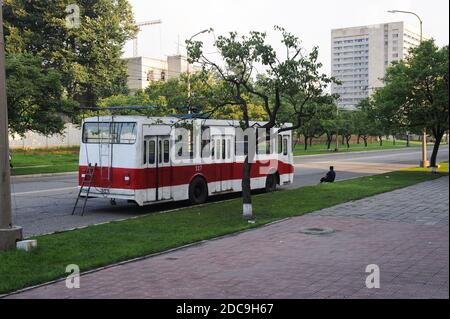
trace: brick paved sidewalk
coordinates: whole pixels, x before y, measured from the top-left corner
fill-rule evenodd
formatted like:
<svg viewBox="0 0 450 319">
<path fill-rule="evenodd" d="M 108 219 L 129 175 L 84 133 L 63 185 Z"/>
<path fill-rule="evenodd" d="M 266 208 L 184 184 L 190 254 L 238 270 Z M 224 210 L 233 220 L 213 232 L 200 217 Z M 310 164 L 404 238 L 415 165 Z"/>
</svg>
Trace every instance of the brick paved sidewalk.
<svg viewBox="0 0 450 319">
<path fill-rule="evenodd" d="M 64 281 L 13 295 L 9 298 L 449 298 L 449 261 L 448 194 L 449 178 L 440 179 L 338 206 L 248 232 L 135 262 L 109 268 L 81 276 L 81 289 L 66 289 Z M 366 276 L 365 269 L 368 264 L 377 264 L 381 269 L 381 289 L 368 289 L 365 285 Z M 335 229 L 334 233 L 325 236 L 307 235 L 300 232 L 303 227 L 329 227 Z"/>
</svg>

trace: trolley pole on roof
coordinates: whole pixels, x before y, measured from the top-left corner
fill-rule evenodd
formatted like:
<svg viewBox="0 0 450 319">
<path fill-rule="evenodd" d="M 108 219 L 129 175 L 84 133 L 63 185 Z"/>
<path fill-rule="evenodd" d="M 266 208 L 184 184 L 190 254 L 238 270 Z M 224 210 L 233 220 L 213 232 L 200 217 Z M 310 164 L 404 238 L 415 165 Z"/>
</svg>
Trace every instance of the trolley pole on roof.
<svg viewBox="0 0 450 319">
<path fill-rule="evenodd" d="M 22 228 L 12 226 L 11 201 L 10 173 L 9 158 L 8 123 L 6 85 L 5 62 L 5 50 L 3 30 L 3 20 L 2 11 L 3 1 L 0 0 L 0 251 L 14 248 L 17 241 L 22 239 Z"/>
</svg>

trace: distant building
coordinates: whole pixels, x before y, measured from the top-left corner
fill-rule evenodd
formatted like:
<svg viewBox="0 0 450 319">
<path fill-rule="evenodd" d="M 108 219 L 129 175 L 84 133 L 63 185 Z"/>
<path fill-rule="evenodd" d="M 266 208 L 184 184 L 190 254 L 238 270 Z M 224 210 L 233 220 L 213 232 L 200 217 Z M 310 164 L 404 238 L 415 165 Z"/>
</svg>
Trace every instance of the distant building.
<svg viewBox="0 0 450 319">
<path fill-rule="evenodd" d="M 138 57 L 126 58 L 128 75 L 127 83 L 131 93 L 135 93 L 136 91 L 145 89 L 151 82 L 158 81 L 165 81 L 172 78 L 180 76 L 180 74 L 187 72 L 188 65 L 186 57 L 179 55 L 167 56 L 167 60 L 163 60 L 146 57 Z M 200 68 L 191 64 L 190 63 L 189 70 L 192 73 L 197 72 Z"/>
<path fill-rule="evenodd" d="M 342 82 L 342 86 L 333 84 L 331 88 L 331 93 L 336 93 L 341 95 L 337 105 L 341 108 L 352 109 L 357 105 L 359 101 L 370 96 L 376 88 L 383 86 L 381 79 L 384 77 L 386 68 L 394 61 L 397 61 L 407 56 L 409 48 L 419 45 L 420 39 L 419 31 L 404 25 L 404 22 L 394 22 L 388 23 L 365 26 L 335 29 L 331 30 L 331 74 Z"/>
</svg>

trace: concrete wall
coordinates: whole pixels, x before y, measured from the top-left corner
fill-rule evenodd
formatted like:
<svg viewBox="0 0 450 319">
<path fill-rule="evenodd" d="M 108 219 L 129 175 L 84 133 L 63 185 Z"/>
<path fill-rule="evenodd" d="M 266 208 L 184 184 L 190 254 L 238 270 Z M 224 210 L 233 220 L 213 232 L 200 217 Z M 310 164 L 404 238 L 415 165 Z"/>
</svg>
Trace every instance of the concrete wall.
<svg viewBox="0 0 450 319">
<path fill-rule="evenodd" d="M 81 129 L 73 124 L 67 124 L 63 134 L 59 135 L 55 135 L 47 137 L 37 133 L 31 132 L 26 133 L 24 138 L 17 136 L 10 136 L 9 140 L 10 148 L 12 149 L 23 148 L 27 149 L 46 148 L 64 147 L 79 146 L 81 138 Z"/>
</svg>

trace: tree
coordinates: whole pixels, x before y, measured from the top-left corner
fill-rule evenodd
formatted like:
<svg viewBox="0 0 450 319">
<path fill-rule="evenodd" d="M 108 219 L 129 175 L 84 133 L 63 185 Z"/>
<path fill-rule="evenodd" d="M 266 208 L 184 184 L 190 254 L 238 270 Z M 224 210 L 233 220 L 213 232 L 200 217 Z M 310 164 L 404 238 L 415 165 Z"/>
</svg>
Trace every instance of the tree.
<svg viewBox="0 0 450 319">
<path fill-rule="evenodd" d="M 354 117 L 353 111 L 346 111 L 342 110 L 344 111 L 339 112 L 339 115 L 337 119 L 339 130 L 339 132 L 342 136 L 342 143 L 346 142 L 345 143 L 348 150 L 350 147 L 350 141 L 352 136 L 355 132 Z"/>
<path fill-rule="evenodd" d="M 242 129 L 250 129 L 249 101 L 257 99 L 263 107 L 267 117 L 267 122 L 262 128 L 271 129 L 280 124 L 282 109 L 286 107 L 284 114 L 289 114 L 290 121 L 294 122 L 292 127 L 279 128 L 278 132 L 289 130 L 296 130 L 300 128 L 304 117 L 306 104 L 322 97 L 325 88 L 333 80 L 320 72 L 321 64 L 317 62 L 318 54 L 318 49 L 314 48 L 311 53 L 305 54 L 298 38 L 280 27 L 274 28 L 281 33 L 281 41 L 285 48 L 286 55 L 282 58 L 266 40 L 266 33 L 253 31 L 247 36 L 239 37 L 236 32 L 232 32 L 227 36 L 219 36 L 214 44 L 223 61 L 216 62 L 203 52 L 203 43 L 200 41 L 186 40 L 190 62 L 200 62 L 205 70 L 214 70 L 220 78 L 224 86 L 223 94 L 214 108 L 220 109 L 228 105 L 234 105 L 239 107 L 242 114 L 241 125 Z M 249 219 L 253 218 L 250 182 L 250 174 L 253 161 L 253 151 L 246 155 L 243 167 L 242 189 L 243 193 L 243 212 L 244 218 Z M 255 75 L 257 66 L 264 68 L 265 72 Z M 282 100 L 288 100 L 290 103 L 283 104 Z"/>
<path fill-rule="evenodd" d="M 333 102 L 333 99 L 324 97 L 320 100 L 318 99 L 316 103 L 308 103 L 305 109 L 308 116 L 304 118 L 302 127 L 299 130 L 305 139 L 305 144 L 304 148 L 307 150 L 309 139 L 309 144 L 311 147 L 313 138 L 318 138 L 324 134 L 327 134 L 327 143 L 329 147 L 331 143 L 330 139 L 335 133 L 337 128 L 331 128 L 331 124 L 332 120 L 335 115 L 336 111 L 336 106 Z M 327 127 L 326 125 L 330 125 Z"/>
<path fill-rule="evenodd" d="M 353 114 L 354 118 L 354 124 L 355 134 L 357 134 L 358 142 L 357 140 L 358 145 L 360 143 L 360 139 L 362 138 L 364 142 L 364 146 L 367 147 L 368 145 L 368 139 L 370 135 L 371 130 L 369 118 L 367 113 L 360 109 L 356 109 Z"/>
<path fill-rule="evenodd" d="M 373 102 L 377 113 L 384 123 L 390 122 L 397 126 L 409 129 L 413 131 L 418 131 L 425 127 L 431 132 L 435 140 L 430 162 L 430 166 L 436 166 L 436 160 L 439 148 L 443 135 L 449 128 L 449 79 L 448 46 L 441 48 L 437 47 L 433 40 L 423 41 L 419 47 L 410 49 L 408 57 L 391 66 L 387 71 L 384 78 L 385 86 L 376 91 Z"/>
<path fill-rule="evenodd" d="M 132 39 L 137 31 L 133 18 L 131 7 L 127 0 L 100 0 L 96 1 L 86 0 L 56 0 L 52 1 L 42 0 L 4 0 L 4 9 L 6 49 L 7 54 L 19 54 L 28 53 L 42 59 L 42 66 L 46 69 L 53 69 L 61 73 L 61 83 L 68 97 L 77 100 L 81 106 L 95 106 L 99 98 L 127 92 L 126 81 L 126 63 L 121 58 L 123 46 L 127 40 Z M 80 9 L 80 27 L 71 27 L 66 25 L 67 7 L 76 3 Z"/>
<path fill-rule="evenodd" d="M 30 130 L 46 135 L 60 133 L 64 128 L 64 116 L 70 115 L 76 105 L 72 100 L 68 99 L 64 91 L 61 81 L 62 75 L 54 69 L 42 68 L 43 59 L 27 54 L 7 54 L 6 59 L 7 87 L 7 92 L 9 123 L 9 132 L 22 135 Z"/>
</svg>

